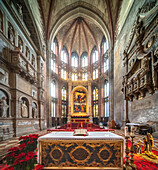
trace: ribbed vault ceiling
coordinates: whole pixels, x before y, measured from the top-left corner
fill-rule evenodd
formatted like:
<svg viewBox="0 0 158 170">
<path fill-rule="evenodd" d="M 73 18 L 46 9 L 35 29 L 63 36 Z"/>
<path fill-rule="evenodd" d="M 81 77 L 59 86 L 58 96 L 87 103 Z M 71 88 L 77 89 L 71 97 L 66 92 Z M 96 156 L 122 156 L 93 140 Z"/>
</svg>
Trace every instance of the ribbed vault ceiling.
<svg viewBox="0 0 158 170">
<path fill-rule="evenodd" d="M 58 41 L 60 49 L 59 50 L 61 51 L 63 47 L 64 46 L 65 46 L 70 54 L 75 51 L 77 52 L 79 56 L 85 51 L 87 51 L 89 54 L 94 46 L 99 47 L 100 44 L 102 39 L 103 35 L 102 31 L 93 23 L 84 18 L 79 17 L 64 25 L 57 34 L 56 37 Z"/>
</svg>

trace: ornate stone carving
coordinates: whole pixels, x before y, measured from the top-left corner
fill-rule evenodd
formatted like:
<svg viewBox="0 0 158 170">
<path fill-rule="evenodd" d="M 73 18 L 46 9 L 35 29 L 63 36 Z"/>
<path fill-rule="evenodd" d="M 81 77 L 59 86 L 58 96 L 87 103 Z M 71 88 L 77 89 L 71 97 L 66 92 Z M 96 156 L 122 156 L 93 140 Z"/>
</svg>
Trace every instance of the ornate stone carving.
<svg viewBox="0 0 158 170">
<path fill-rule="evenodd" d="M 7 111 L 9 107 L 6 100 L 6 97 L 2 97 L 2 99 L 0 99 L 0 109 L 2 113 L 2 117 L 5 117 L 6 119 L 7 115 Z"/>
<path fill-rule="evenodd" d="M 20 36 L 18 36 L 18 46 L 20 50 L 20 52 L 23 52 L 23 42 Z"/>
<path fill-rule="evenodd" d="M 21 109 L 21 114 L 23 118 L 28 118 L 28 114 L 29 116 L 28 111 L 28 106 L 26 105 L 26 101 L 24 100 L 22 100 Z"/>
<path fill-rule="evenodd" d="M 132 98 L 138 99 L 138 96 L 144 97 L 147 93 L 154 93 L 154 92 L 158 85 L 157 81 L 158 79 L 158 70 L 156 66 L 158 62 L 158 60 L 155 54 L 154 50 L 158 43 L 157 36 L 156 29 L 157 31 L 158 26 L 153 27 L 153 20 L 157 20 L 152 16 L 156 16 L 158 12 L 157 10 L 151 10 L 154 12 L 149 15 L 142 18 L 140 15 L 141 9 L 139 9 L 134 29 L 128 43 L 127 42 L 127 46 L 124 51 L 124 59 L 123 57 L 126 74 L 123 77 L 123 86 L 122 90 L 124 94 L 124 98 L 131 101 L 134 99 Z M 152 6 L 153 8 L 153 3 L 149 8 Z M 148 25 L 148 27 L 145 26 Z"/>
<path fill-rule="evenodd" d="M 13 26 L 9 23 L 8 26 L 8 37 L 11 43 L 14 45 L 15 38 L 15 34 Z"/>
<path fill-rule="evenodd" d="M 38 112 L 37 105 L 34 101 L 32 104 L 32 117 L 34 118 L 38 118 Z"/>
<path fill-rule="evenodd" d="M 28 47 L 26 47 L 26 57 L 29 61 L 30 59 L 30 51 Z"/>
<path fill-rule="evenodd" d="M 0 82 L 5 83 L 3 84 L 8 84 L 8 72 L 4 70 L 1 68 L 0 69 Z"/>
<path fill-rule="evenodd" d="M 35 66 L 35 58 L 33 54 L 32 57 L 31 63 L 33 66 L 34 68 Z"/>
</svg>

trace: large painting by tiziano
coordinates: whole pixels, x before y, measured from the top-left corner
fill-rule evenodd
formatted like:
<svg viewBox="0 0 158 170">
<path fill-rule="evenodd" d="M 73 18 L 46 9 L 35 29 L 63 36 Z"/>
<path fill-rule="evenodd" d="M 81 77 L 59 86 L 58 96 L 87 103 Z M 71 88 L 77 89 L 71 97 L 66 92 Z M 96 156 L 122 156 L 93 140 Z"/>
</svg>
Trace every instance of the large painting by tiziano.
<svg viewBox="0 0 158 170">
<path fill-rule="evenodd" d="M 76 90 L 74 93 L 74 112 L 86 112 L 86 93 L 82 90 Z"/>
</svg>

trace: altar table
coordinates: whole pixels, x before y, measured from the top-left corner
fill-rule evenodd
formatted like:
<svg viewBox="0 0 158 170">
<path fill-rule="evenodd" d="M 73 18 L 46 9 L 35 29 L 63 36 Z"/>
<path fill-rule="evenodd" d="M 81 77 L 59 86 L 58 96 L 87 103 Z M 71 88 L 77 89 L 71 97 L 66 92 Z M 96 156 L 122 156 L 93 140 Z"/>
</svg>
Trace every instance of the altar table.
<svg viewBox="0 0 158 170">
<path fill-rule="evenodd" d="M 109 132 L 88 132 L 88 136 L 73 136 L 73 132 L 53 132 L 39 138 L 38 141 L 39 152 L 38 153 L 38 159 L 40 164 L 44 165 L 44 169 L 123 169 L 123 162 L 124 142 L 124 138 L 113 133 Z"/>
</svg>

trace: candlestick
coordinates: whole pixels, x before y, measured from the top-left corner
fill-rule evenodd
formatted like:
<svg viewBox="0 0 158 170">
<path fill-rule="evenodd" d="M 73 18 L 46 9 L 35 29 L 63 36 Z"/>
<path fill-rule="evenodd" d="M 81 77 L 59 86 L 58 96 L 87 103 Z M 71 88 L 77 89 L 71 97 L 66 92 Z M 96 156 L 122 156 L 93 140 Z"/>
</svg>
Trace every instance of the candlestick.
<svg viewBox="0 0 158 170">
<path fill-rule="evenodd" d="M 134 126 L 131 126 L 131 131 L 130 136 L 134 136 L 135 128 Z"/>
<path fill-rule="evenodd" d="M 129 136 L 128 131 L 128 126 L 125 126 L 125 137 L 128 136 Z"/>
<path fill-rule="evenodd" d="M 125 136 L 125 139 L 126 139 L 126 150 L 125 150 L 126 156 L 125 155 L 126 159 L 125 159 L 124 169 L 126 169 L 126 170 L 132 170 L 132 167 L 129 165 L 129 148 L 128 148 L 128 139 L 129 137 L 128 136 Z M 126 133 L 125 134 L 127 135 Z M 126 128 L 126 127 L 125 127 Z M 128 127 L 127 128 L 128 128 Z M 125 131 L 126 132 L 126 131 Z"/>
<path fill-rule="evenodd" d="M 132 136 L 131 134 L 131 150 L 130 148 L 131 155 L 130 153 L 131 156 L 129 165 L 133 168 L 131 169 L 137 170 L 135 163 L 134 165 L 134 161 L 135 161 L 133 157 L 134 157 L 134 144 L 133 140 L 135 136 L 134 135 Z"/>
</svg>

